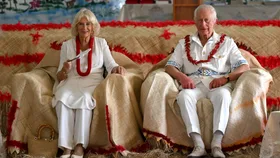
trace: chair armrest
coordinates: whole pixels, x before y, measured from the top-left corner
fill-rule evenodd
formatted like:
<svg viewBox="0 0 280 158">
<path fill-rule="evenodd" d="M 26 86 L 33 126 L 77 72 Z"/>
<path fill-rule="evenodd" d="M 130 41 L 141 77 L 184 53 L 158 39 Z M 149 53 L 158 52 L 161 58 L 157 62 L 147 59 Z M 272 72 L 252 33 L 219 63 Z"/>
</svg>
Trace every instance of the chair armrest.
<svg viewBox="0 0 280 158">
<path fill-rule="evenodd" d="M 243 73 L 238 79 L 235 84 L 233 94 L 239 89 L 241 89 L 244 91 L 253 95 L 261 95 L 257 93 L 260 93 L 267 92 L 269 87 L 270 82 L 272 82 L 272 77 L 269 72 L 264 69 L 258 68 L 253 68 Z M 258 91 L 259 90 L 261 91 Z"/>
<path fill-rule="evenodd" d="M 157 108 L 162 108 L 163 112 L 166 107 L 167 106 L 171 106 L 170 107 L 174 113 L 178 114 L 178 109 L 175 105 L 176 96 L 178 95 L 179 89 L 178 91 L 178 86 L 174 80 L 169 74 L 164 71 L 164 68 L 160 68 L 150 73 L 149 74 L 144 81 L 141 88 L 141 98 L 140 103 L 142 112 L 144 115 L 153 116 L 154 111 L 151 111 L 152 107 L 151 106 L 161 105 L 163 105 L 159 107 Z M 157 115 L 162 116 L 160 117 L 164 118 L 165 113 L 158 113 L 157 111 Z M 157 110 L 160 111 L 160 109 Z"/>
<path fill-rule="evenodd" d="M 20 102 L 21 98 L 26 96 L 29 95 L 37 95 L 40 97 L 36 99 L 39 99 L 46 96 L 52 97 L 52 90 L 54 82 L 54 81 L 50 75 L 45 71 L 41 69 L 35 69 L 29 72 L 19 73 L 15 74 L 12 78 L 11 87 L 11 91 L 12 99 L 18 101 L 18 106 L 21 106 Z"/>
<path fill-rule="evenodd" d="M 230 115 L 225 134 L 223 140 L 223 147 L 231 147 L 236 145 L 245 144 L 252 142 L 253 138 L 258 138 L 262 137 L 267 118 L 266 95 L 269 85 L 272 80 L 272 76 L 265 69 L 257 68 L 252 68 L 241 75 L 236 82 L 232 94 L 232 99 L 230 107 Z"/>
<path fill-rule="evenodd" d="M 141 98 L 145 99 L 143 100 L 141 100 L 143 106 L 144 105 L 145 105 L 146 100 L 149 95 L 152 96 L 154 95 L 151 93 L 154 93 L 155 97 L 156 98 L 158 94 L 158 96 L 162 96 L 163 93 L 166 93 L 163 95 L 172 94 L 172 97 L 176 98 L 176 96 L 178 93 L 178 85 L 170 75 L 164 71 L 164 68 L 160 68 L 148 74 L 142 85 L 141 92 Z M 158 90 L 162 91 L 162 93 L 161 94 L 157 93 Z M 155 93 L 153 92 L 157 92 Z M 156 101 L 158 100 L 154 100 Z M 156 87 L 153 87 L 154 86 Z"/>
<path fill-rule="evenodd" d="M 110 74 L 96 87 L 94 91 L 93 96 L 96 102 L 96 106 L 94 110 L 94 113 L 91 124 L 91 131 L 90 136 L 89 147 L 94 146 L 102 146 L 107 147 L 113 142 L 116 144 L 124 146 L 126 148 L 130 148 L 136 144 L 142 141 L 142 134 L 141 130 L 139 130 L 142 126 L 142 118 L 138 103 L 139 103 L 141 85 L 143 81 L 143 77 L 141 73 L 136 73 L 132 71 L 127 71 L 126 75 L 114 74 Z M 108 140 L 109 130 L 111 133 Z M 129 136 L 126 134 L 129 133 Z M 119 122 L 121 119 L 121 123 Z"/>
</svg>

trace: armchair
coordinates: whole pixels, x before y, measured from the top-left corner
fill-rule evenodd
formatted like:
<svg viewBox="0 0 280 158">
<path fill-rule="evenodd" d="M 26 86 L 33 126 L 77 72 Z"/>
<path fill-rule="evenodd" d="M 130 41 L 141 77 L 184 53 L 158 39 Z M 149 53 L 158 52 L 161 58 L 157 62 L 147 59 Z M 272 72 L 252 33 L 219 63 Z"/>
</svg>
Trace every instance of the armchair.
<svg viewBox="0 0 280 158">
<path fill-rule="evenodd" d="M 158 144 L 166 146 L 175 151 L 179 150 L 185 153 L 190 152 L 193 145 L 192 141 L 187 134 L 186 128 L 181 117 L 179 106 L 177 105 L 176 98 L 179 91 L 177 82 L 163 70 L 168 58 L 158 64 L 154 70 L 150 73 L 142 84 L 141 93 L 141 108 L 143 115 L 143 128 L 144 134 L 151 144 L 157 144 L 153 147 L 158 147 Z M 236 82 L 232 97 L 233 97 L 230 109 L 230 116 L 227 128 L 222 143 L 223 150 L 227 152 L 231 152 L 249 144 L 255 144 L 261 141 L 264 131 L 267 117 L 266 100 L 266 96 L 272 77 L 266 70 L 262 68 L 256 59 L 247 51 L 241 50 L 244 57 L 248 60 L 251 69 L 243 74 Z M 197 109 L 200 122 L 201 134 L 207 149 L 210 149 L 210 147 L 212 136 L 213 107 L 209 99 L 203 98 L 197 102 Z M 160 143 L 155 143 L 155 141 L 159 141 Z"/>
<path fill-rule="evenodd" d="M 114 74 L 109 74 L 96 89 L 93 95 L 97 102 L 97 106 L 94 110 L 91 126 L 89 145 L 87 151 L 101 152 L 115 152 L 129 150 L 144 142 L 141 130 L 142 124 L 142 118 L 138 104 L 140 96 L 140 87 L 143 80 L 143 76 L 137 65 L 124 55 L 112 52 L 112 54 L 118 64 L 123 66 L 128 70 L 125 76 Z M 14 119 L 11 124 L 11 132 L 9 136 L 9 143 L 17 142 L 17 144 L 9 145 L 8 143 L 8 149 L 10 153 L 18 150 L 14 147 L 24 146 L 27 151 L 29 150 L 27 147 L 29 135 L 35 135 L 40 125 L 47 124 L 51 125 L 55 130 L 57 139 L 57 120 L 55 110 L 51 105 L 52 95 L 52 89 L 56 79 L 56 74 L 59 61 L 59 51 L 49 50 L 36 68 L 29 72 L 15 74 L 12 79 L 12 99 L 16 101 L 12 106 L 11 109 L 16 108 Z"/>
</svg>

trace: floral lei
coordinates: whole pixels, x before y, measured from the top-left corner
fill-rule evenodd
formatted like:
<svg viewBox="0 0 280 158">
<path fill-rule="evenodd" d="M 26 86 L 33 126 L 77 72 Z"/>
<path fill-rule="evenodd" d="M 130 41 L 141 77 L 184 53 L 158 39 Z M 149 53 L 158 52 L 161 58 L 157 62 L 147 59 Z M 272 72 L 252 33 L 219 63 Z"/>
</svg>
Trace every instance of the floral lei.
<svg viewBox="0 0 280 158">
<path fill-rule="evenodd" d="M 89 48 L 91 49 L 88 54 L 88 66 L 86 72 L 82 72 L 80 66 L 80 58 L 76 60 L 76 66 L 77 64 L 76 69 L 77 71 L 80 76 L 88 76 L 91 71 L 92 59 L 92 54 L 94 39 L 95 38 L 91 37 L 89 43 Z M 78 35 L 76 38 L 76 55 L 79 55 L 80 53 L 80 43 Z"/>
<path fill-rule="evenodd" d="M 193 64 L 196 65 L 200 63 L 202 63 L 209 62 L 212 57 L 213 59 L 213 57 L 216 53 L 219 48 L 221 43 L 223 43 L 224 39 L 226 35 L 224 34 L 222 34 L 220 38 L 220 41 L 216 43 L 214 48 L 210 53 L 207 59 L 208 60 L 200 60 L 198 61 L 193 59 L 190 54 L 190 40 L 189 36 L 190 37 L 188 34 L 185 38 L 185 49 L 188 60 Z"/>
</svg>

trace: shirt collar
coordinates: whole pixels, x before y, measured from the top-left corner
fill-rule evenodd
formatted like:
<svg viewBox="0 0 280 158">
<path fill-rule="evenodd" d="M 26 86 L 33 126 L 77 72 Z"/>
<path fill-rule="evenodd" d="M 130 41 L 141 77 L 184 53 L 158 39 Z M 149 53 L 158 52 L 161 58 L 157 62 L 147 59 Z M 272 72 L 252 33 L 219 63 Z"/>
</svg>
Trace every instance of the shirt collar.
<svg viewBox="0 0 280 158">
<path fill-rule="evenodd" d="M 219 41 L 220 37 L 221 36 L 214 31 L 212 36 L 209 38 L 207 42 L 214 42 L 215 43 Z M 201 43 L 198 36 L 198 32 L 195 33 L 195 34 L 191 36 L 191 41 L 193 41 L 197 43 Z"/>
</svg>

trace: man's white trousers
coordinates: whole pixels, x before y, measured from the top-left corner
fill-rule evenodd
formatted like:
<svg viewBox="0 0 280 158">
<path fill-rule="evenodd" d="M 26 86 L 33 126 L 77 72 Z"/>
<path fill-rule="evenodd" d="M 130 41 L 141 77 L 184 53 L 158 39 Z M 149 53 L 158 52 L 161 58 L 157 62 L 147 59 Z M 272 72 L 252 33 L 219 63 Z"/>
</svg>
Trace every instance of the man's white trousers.
<svg viewBox="0 0 280 158">
<path fill-rule="evenodd" d="M 198 115 L 197 112 L 197 107 L 196 105 L 198 100 L 202 98 L 209 98 L 213 105 L 214 110 L 213 119 L 213 133 L 218 130 L 219 130 L 224 134 L 228 122 L 229 116 L 229 108 L 231 101 L 231 93 L 232 91 L 231 84 L 229 83 L 221 87 L 209 90 L 202 82 L 201 82 L 197 84 L 195 89 L 182 89 L 179 93 L 177 97 L 177 102 L 180 108 L 182 118 L 186 126 L 188 134 L 195 132 L 201 134 Z"/>
</svg>

